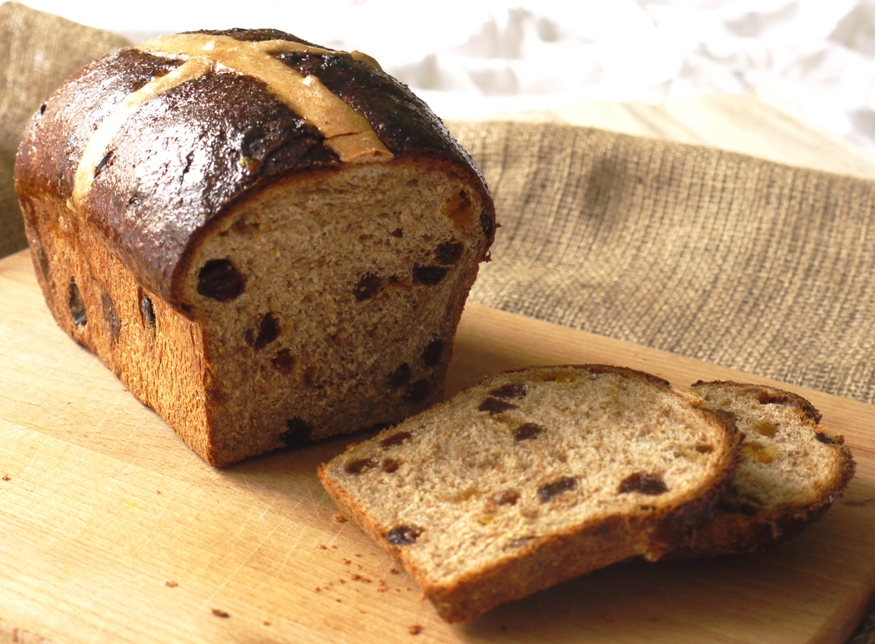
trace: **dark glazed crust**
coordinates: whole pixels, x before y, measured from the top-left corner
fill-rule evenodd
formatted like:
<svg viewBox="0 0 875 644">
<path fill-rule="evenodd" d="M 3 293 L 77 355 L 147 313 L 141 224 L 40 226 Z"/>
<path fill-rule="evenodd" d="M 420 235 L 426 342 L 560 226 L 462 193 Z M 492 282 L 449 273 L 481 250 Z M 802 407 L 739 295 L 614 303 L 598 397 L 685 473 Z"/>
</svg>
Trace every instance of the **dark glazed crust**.
<svg viewBox="0 0 875 644">
<path fill-rule="evenodd" d="M 342 168 L 335 156 L 322 145 L 322 136 L 270 93 L 259 80 L 234 73 L 220 73 L 187 82 L 144 103 L 108 146 L 111 153 L 101 163 L 90 194 L 83 207 L 85 219 L 102 235 L 141 285 L 182 311 L 177 282 L 200 233 L 234 204 L 277 179 L 317 168 Z M 87 140 L 102 120 L 130 93 L 181 63 L 130 49 L 116 51 L 86 68 L 57 91 L 34 117 L 25 134 L 16 163 L 16 183 L 26 218 L 35 214 L 28 204 L 31 195 L 48 196 L 63 202 L 70 198 L 77 167 Z M 491 204 L 485 183 L 470 159 L 431 111 L 401 84 L 379 70 L 339 52 L 325 56 L 310 55 L 298 63 L 317 76 L 325 75 L 324 83 L 368 119 L 383 142 L 396 156 L 427 155 L 449 162 L 477 186 L 484 203 Z M 300 39 L 276 30 L 234 30 L 210 33 L 246 40 Z M 484 256 L 493 236 L 490 229 Z M 485 213 L 494 224 L 494 211 Z M 351 74 L 344 80 L 337 74 Z"/>
</svg>

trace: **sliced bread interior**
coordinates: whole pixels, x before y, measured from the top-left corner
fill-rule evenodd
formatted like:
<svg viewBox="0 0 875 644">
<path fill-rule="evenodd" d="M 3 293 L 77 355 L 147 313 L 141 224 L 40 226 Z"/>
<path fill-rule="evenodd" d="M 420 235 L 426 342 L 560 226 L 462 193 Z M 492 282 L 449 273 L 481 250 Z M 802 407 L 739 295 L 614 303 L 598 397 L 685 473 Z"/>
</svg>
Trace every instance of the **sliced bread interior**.
<svg viewBox="0 0 875 644">
<path fill-rule="evenodd" d="M 854 460 L 841 435 L 831 434 L 818 424 L 822 415 L 807 400 L 795 394 L 772 387 L 731 382 L 699 382 L 692 386 L 693 391 L 702 396 L 708 408 L 732 414 L 742 435 L 741 462 L 725 491 L 712 522 L 692 527 L 687 540 L 672 551 L 672 557 L 717 555 L 758 551 L 785 541 L 824 513 L 846 487 L 855 472 Z"/>
<path fill-rule="evenodd" d="M 736 466 L 738 437 L 731 422 L 704 407 L 700 398 L 653 376 L 623 368 L 589 365 L 533 368 L 502 373 L 365 442 L 355 445 L 319 469 L 320 478 L 339 508 L 401 563 L 446 620 L 452 622 L 470 620 L 492 607 L 584 573 L 635 556 L 658 560 L 699 517 L 706 516 Z"/>
</svg>

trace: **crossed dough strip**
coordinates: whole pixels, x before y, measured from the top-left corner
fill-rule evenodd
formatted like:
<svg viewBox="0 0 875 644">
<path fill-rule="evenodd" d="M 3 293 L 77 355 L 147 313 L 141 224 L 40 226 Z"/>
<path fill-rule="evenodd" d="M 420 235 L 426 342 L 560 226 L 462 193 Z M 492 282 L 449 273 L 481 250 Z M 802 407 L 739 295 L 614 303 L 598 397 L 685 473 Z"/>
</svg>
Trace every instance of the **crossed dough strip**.
<svg viewBox="0 0 875 644">
<path fill-rule="evenodd" d="M 170 58 L 189 57 L 182 65 L 163 76 L 156 78 L 128 96 L 99 126 L 87 143 L 77 168 L 73 193 L 69 205 L 75 211 L 79 210 L 90 192 L 96 169 L 104 157 L 110 141 L 144 102 L 185 82 L 223 70 L 228 70 L 250 76 L 264 82 L 270 92 L 326 137 L 324 143 L 345 163 L 385 161 L 393 158 L 392 153 L 382 144 L 368 121 L 329 90 L 314 75 L 305 76 L 273 57 L 277 54 L 287 52 L 326 54 L 337 53 L 330 50 L 286 40 L 242 41 L 226 36 L 193 33 L 161 37 L 137 46 L 139 50 L 153 55 Z M 372 59 L 353 54 L 355 58 L 373 65 Z"/>
</svg>

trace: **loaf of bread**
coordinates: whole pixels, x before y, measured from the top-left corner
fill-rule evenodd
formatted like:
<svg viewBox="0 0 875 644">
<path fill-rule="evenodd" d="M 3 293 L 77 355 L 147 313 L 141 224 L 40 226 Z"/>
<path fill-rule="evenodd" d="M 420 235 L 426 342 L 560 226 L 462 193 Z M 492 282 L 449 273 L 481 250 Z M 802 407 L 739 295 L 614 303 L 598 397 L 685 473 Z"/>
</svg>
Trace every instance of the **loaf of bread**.
<svg viewBox="0 0 875 644">
<path fill-rule="evenodd" d="M 822 515 L 842 493 L 854 474 L 855 466 L 851 453 L 840 435 L 833 435 L 819 425 L 821 415 L 807 400 L 795 394 L 772 387 L 732 382 L 700 382 L 692 386 L 693 391 L 702 396 L 708 408 L 731 414 L 742 436 L 740 465 L 730 480 L 711 520 L 691 527 L 686 539 L 672 550 L 670 557 L 711 556 L 765 550 L 789 539 Z"/>
<path fill-rule="evenodd" d="M 533 368 L 500 374 L 367 441 L 352 446 L 319 469 L 319 478 L 339 508 L 402 564 L 445 620 L 452 622 L 471 620 L 494 606 L 601 567 L 638 555 L 656 561 L 681 540 L 692 526 L 707 519 L 738 462 L 738 435 L 729 416 L 706 409 L 700 397 L 653 376 L 624 368 L 590 365 Z"/>
<path fill-rule="evenodd" d="M 112 53 L 76 74 L 39 108 L 23 137 L 14 174 L 39 284 L 60 327 L 99 356 L 139 400 L 154 408 L 199 455 L 216 467 L 270 450 L 398 421 L 433 404 L 440 397 L 457 326 L 466 297 L 493 240 L 496 216 L 488 190 L 477 168 L 428 107 L 366 55 L 324 49 L 277 30 L 234 30 L 173 35 Z"/>
</svg>

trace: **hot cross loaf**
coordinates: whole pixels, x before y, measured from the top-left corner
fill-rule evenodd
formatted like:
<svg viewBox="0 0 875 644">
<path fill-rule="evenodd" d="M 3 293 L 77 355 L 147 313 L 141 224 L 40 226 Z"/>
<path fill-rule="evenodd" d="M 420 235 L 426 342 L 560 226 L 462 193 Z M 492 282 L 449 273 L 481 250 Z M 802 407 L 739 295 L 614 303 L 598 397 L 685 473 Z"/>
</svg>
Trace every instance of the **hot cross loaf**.
<svg viewBox="0 0 875 644">
<path fill-rule="evenodd" d="M 40 107 L 23 137 L 16 164 L 16 181 L 39 284 L 58 323 L 73 339 L 93 350 L 138 398 L 155 409 L 200 456 L 219 467 L 265 451 L 399 420 L 430 405 L 439 397 L 463 304 L 495 234 L 494 208 L 482 177 L 469 158 L 425 104 L 363 54 L 328 50 L 275 30 L 234 30 L 173 35 L 112 53 L 79 72 Z"/>
<path fill-rule="evenodd" d="M 841 440 L 816 425 L 817 412 L 800 397 L 772 388 L 731 383 L 697 383 L 692 390 L 681 390 L 654 376 L 618 367 L 587 365 L 534 368 L 503 373 L 365 442 L 354 446 L 319 469 L 320 479 L 339 508 L 405 567 L 443 618 L 452 622 L 472 619 L 496 605 L 636 555 L 649 559 L 747 552 L 782 541 L 824 512 L 853 476 L 854 462 Z"/>
</svg>

